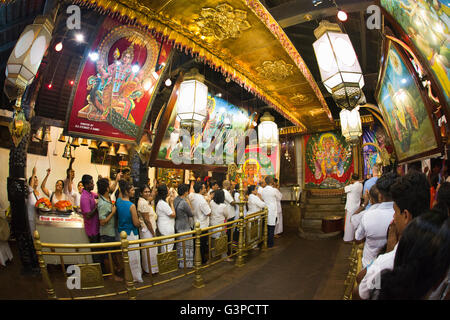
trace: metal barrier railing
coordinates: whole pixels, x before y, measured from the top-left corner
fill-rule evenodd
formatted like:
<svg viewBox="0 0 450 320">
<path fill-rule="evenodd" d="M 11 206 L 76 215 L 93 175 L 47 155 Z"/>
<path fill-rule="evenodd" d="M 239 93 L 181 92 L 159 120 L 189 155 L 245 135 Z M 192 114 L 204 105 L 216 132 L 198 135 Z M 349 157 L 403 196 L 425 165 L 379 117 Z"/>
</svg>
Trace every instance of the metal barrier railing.
<svg viewBox="0 0 450 320">
<path fill-rule="evenodd" d="M 262 250 L 267 250 L 267 225 L 268 211 L 266 209 L 244 217 L 242 211 L 238 220 L 204 228 L 200 228 L 198 222 L 192 231 L 147 239 L 128 240 L 125 232 L 120 233 L 121 241 L 104 243 L 76 244 L 67 244 L 45 243 L 41 242 L 39 233 L 35 230 L 34 237 L 34 242 L 44 284 L 49 298 L 61 300 L 105 298 L 127 294 L 129 299 L 136 299 L 137 292 L 181 278 L 194 274 L 193 286 L 197 288 L 205 287 L 202 274 L 210 267 L 236 256 L 235 266 L 242 267 L 248 250 L 260 245 Z M 136 261 L 136 252 L 140 253 L 138 259 L 142 262 L 141 253 L 145 252 L 145 258 L 149 272 L 143 284 L 134 282 L 129 259 Z M 64 278 L 57 274 L 51 277 L 44 256 L 59 256 L 61 269 Z M 123 265 L 124 277 L 123 281 L 104 281 L 109 277 L 114 278 L 116 274 L 113 261 L 114 255 L 120 255 L 120 260 Z M 207 238 L 208 248 L 208 261 L 202 265 L 201 247 L 201 238 Z M 88 256 L 94 257 L 98 256 L 98 260 L 107 256 L 109 271 L 104 273 L 100 262 L 89 263 Z M 84 263 L 73 264 L 68 265 L 63 258 L 72 256 L 84 257 Z M 194 255 L 192 268 L 187 266 L 187 247 L 193 247 Z M 151 249 L 161 251 L 156 258 L 150 254 Z M 176 250 L 167 251 L 162 249 L 172 245 Z M 158 274 L 154 275 L 151 268 L 158 266 Z M 182 248 L 180 257 L 177 252 L 178 245 Z M 86 296 L 86 290 L 97 292 Z"/>
<path fill-rule="evenodd" d="M 352 294 L 353 290 L 357 285 L 356 278 L 359 273 L 362 269 L 362 255 L 364 243 L 357 244 L 354 240 L 352 245 L 352 249 L 350 255 L 348 259 L 350 260 L 349 267 L 349 271 L 346 278 L 345 282 L 345 288 L 344 293 L 343 300 L 352 300 Z"/>
</svg>

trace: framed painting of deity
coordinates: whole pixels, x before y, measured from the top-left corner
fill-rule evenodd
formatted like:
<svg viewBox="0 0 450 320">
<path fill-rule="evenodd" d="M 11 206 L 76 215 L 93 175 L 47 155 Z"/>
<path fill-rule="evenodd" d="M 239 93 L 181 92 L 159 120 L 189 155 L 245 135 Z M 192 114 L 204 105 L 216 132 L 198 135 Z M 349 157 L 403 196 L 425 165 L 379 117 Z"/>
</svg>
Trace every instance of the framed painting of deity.
<svg viewBox="0 0 450 320">
<path fill-rule="evenodd" d="M 303 175 L 304 177 L 304 187 L 308 189 L 336 189 L 343 188 L 351 176 L 354 171 L 354 167 L 351 146 L 346 143 L 345 139 L 340 132 L 334 131 L 332 132 L 321 133 L 303 136 L 304 142 L 304 155 L 305 162 Z"/>
<path fill-rule="evenodd" d="M 448 118 L 450 115 L 450 81 L 449 77 L 450 71 L 450 9 L 448 1 L 438 0 L 378 0 L 384 14 L 398 35 L 410 48 L 413 52 L 426 72 L 428 77 L 436 88 L 436 92 L 440 101 L 444 108 Z"/>
<path fill-rule="evenodd" d="M 71 97 L 66 120 L 65 134 L 80 137 L 119 143 L 137 144 L 143 133 L 154 97 L 157 91 L 166 68 L 167 63 L 171 56 L 171 46 L 154 37 L 150 32 L 137 26 L 122 25 L 117 20 L 107 17 L 103 21 L 96 34 L 92 36 L 92 44 L 85 53 L 84 60 L 80 67 Z"/>
<path fill-rule="evenodd" d="M 433 155 L 439 152 L 439 141 L 440 137 L 437 132 L 437 129 L 432 120 L 427 98 L 422 90 L 416 77 L 412 65 L 403 53 L 402 48 L 392 41 L 385 40 L 385 48 L 384 61 L 378 82 L 375 96 L 389 132 L 396 154 L 399 163 L 407 162 L 427 156 Z"/>
</svg>

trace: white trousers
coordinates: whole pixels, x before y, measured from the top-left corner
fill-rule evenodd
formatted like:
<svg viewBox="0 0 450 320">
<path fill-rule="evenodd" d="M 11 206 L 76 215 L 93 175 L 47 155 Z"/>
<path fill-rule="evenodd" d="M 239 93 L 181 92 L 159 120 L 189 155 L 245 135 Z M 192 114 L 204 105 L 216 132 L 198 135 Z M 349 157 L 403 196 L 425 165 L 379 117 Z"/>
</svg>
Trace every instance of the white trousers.
<svg viewBox="0 0 450 320">
<path fill-rule="evenodd" d="M 157 246 L 152 248 L 141 249 L 142 262 L 142 266 L 143 270 L 147 273 L 149 273 L 149 265 L 147 255 L 148 251 L 150 255 L 150 261 L 152 273 L 158 273 L 157 256 L 158 250 Z M 145 231 L 140 230 L 140 238 L 143 239 L 148 239 L 153 238 L 153 237 L 151 233 L 148 229 Z M 152 245 L 155 243 L 153 242 L 147 242 L 142 244 L 142 246 Z"/>
<path fill-rule="evenodd" d="M 353 241 L 354 239 L 355 232 L 353 224 L 351 223 L 351 219 L 353 215 L 353 213 L 358 209 L 356 208 L 349 208 L 346 212 L 345 220 L 344 235 L 343 240 L 346 241 Z"/>
<path fill-rule="evenodd" d="M 282 211 L 279 211 L 277 214 L 277 222 L 275 228 L 274 235 L 279 234 L 283 232 L 283 220 Z"/>
<path fill-rule="evenodd" d="M 131 271 L 133 278 L 133 280 L 139 282 L 143 282 L 142 277 L 141 258 L 140 251 L 138 250 L 128 251 L 129 259 L 129 263 Z M 135 234 L 131 231 L 130 235 L 126 236 L 128 240 L 138 240 L 140 236 L 136 235 L 133 235 Z M 139 244 L 129 245 L 130 248 L 134 248 L 139 247 Z"/>
</svg>

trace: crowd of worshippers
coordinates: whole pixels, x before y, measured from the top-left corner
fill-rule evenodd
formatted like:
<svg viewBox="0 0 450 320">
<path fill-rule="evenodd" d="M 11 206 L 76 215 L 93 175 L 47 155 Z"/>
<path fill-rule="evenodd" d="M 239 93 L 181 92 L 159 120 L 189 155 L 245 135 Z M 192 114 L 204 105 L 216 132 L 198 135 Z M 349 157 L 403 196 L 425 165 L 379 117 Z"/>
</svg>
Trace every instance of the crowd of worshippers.
<svg viewBox="0 0 450 320">
<path fill-rule="evenodd" d="M 441 170 L 421 172 L 420 168 L 412 168 L 405 175 L 400 175 L 394 170 L 381 174 L 381 168 L 375 165 L 372 177 L 363 183 L 359 180 L 357 175 L 353 175 L 350 183 L 345 188 L 347 199 L 344 232 L 344 241 L 350 243 L 364 243 L 362 258 L 362 270 L 356 277 L 357 286 L 353 289 L 352 299 L 407 300 L 414 299 L 449 300 L 450 228 L 449 216 L 450 200 L 450 182 L 446 165 Z"/>
<path fill-rule="evenodd" d="M 61 200 L 69 200 L 83 217 L 85 231 L 90 243 L 120 242 L 120 233 L 125 230 L 128 240 L 149 239 L 159 236 L 167 236 L 192 231 L 198 221 L 202 228 L 223 224 L 240 218 L 240 201 L 239 184 L 226 180 L 219 182 L 208 179 L 170 187 L 165 184 L 154 181 L 152 186 L 149 182 L 139 188 L 140 194 L 136 197 L 129 168 L 118 173 L 115 180 L 99 176 L 95 185 L 92 175 L 83 175 L 75 190 L 73 186 L 74 171 L 70 166 L 67 172 L 67 178 L 56 182 L 55 191 L 51 191 L 46 188 L 46 183 L 51 171 L 47 169 L 47 174 L 41 185 L 41 189 L 53 204 Z M 283 231 L 281 204 L 282 197 L 277 180 L 269 175 L 257 184 L 248 186 L 245 198 L 247 203 L 243 208 L 245 216 L 268 208 L 268 248 L 274 247 L 274 238 L 278 238 Z M 164 245 L 138 250 L 129 251 L 129 263 L 134 282 L 143 282 L 142 277 L 143 273 L 158 273 L 157 254 L 174 250 L 174 242 Z M 192 238 L 177 243 L 176 248 L 180 268 L 193 268 L 195 247 Z M 35 202 L 41 198 L 38 188 L 38 179 L 35 168 L 29 181 L 28 213 L 32 235 L 35 229 Z M 119 254 L 111 254 L 112 262 L 104 255 L 93 255 L 94 262 L 100 263 L 105 271 L 113 264 L 114 270 L 114 278 L 118 281 L 122 281 L 123 271 Z M 229 241 L 237 242 L 239 238 L 238 229 L 234 224 L 233 228 L 220 227 L 213 230 L 212 238 L 218 238 L 223 235 L 227 235 Z M 203 264 L 208 262 L 209 252 L 209 243 L 207 235 L 200 238 L 200 251 Z M 225 252 L 222 257 L 226 261 L 232 261 Z M 177 237 L 177 240 L 193 237 L 191 235 Z M 155 242 L 150 241 L 142 244 L 144 246 L 153 245 Z M 161 243 L 170 242 L 175 238 L 161 240 Z M 103 248 L 101 250 L 113 250 L 118 248 Z M 147 255 L 150 254 L 150 266 Z M 257 235 L 262 235 L 261 228 Z M 92 192 L 96 186 L 97 193 Z M 129 245 L 134 248 L 140 245 Z"/>
</svg>

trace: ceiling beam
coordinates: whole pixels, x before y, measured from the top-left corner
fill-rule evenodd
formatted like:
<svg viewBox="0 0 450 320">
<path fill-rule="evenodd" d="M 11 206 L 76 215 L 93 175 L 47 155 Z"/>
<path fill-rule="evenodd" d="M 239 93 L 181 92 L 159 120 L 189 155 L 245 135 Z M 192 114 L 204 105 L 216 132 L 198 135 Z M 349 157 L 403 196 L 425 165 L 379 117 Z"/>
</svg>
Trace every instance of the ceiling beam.
<svg viewBox="0 0 450 320">
<path fill-rule="evenodd" d="M 294 0 L 289 2 L 288 2 L 269 9 L 269 11 L 282 28 L 284 28 L 309 21 L 335 15 L 337 11 L 336 7 L 332 5 L 327 7 L 320 6 L 314 7 L 310 1 L 307 6 L 303 0 Z M 368 6 L 375 3 L 375 1 L 370 1 L 366 0 L 364 1 L 348 0 L 346 1 L 340 1 L 339 7 L 348 13 L 365 11 Z"/>
</svg>

